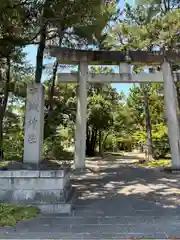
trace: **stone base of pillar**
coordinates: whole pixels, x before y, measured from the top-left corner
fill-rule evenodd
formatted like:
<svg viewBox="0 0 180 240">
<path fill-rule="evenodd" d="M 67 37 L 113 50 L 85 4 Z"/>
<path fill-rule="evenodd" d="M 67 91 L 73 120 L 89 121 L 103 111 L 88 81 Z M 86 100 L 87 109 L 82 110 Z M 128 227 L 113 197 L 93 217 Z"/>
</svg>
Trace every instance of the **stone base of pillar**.
<svg viewBox="0 0 180 240">
<path fill-rule="evenodd" d="M 1 181 L 0 190 L 0 202 L 14 204 L 35 206 L 40 209 L 41 213 L 50 214 L 56 213 L 61 214 L 70 214 L 72 211 L 75 193 L 72 187 L 70 179 L 70 173 L 67 169 L 57 170 L 24 170 L 10 170 L 4 171 L 0 170 L 0 183 Z"/>
<path fill-rule="evenodd" d="M 87 168 L 83 167 L 85 168 L 75 168 L 72 173 L 75 175 L 84 174 L 84 173 L 88 173 L 88 172 Z"/>
<path fill-rule="evenodd" d="M 180 174 L 180 168 L 166 167 L 165 167 L 161 170 L 168 173 Z"/>
</svg>

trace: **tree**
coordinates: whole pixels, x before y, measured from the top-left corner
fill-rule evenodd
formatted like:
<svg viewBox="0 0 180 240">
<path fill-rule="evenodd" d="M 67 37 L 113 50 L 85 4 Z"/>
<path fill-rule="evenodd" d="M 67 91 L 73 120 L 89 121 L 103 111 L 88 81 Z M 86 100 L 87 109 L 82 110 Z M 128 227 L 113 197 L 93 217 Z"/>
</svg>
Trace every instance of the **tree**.
<svg viewBox="0 0 180 240">
<path fill-rule="evenodd" d="M 32 69 L 32 67 L 27 64 L 25 64 L 25 55 L 20 48 L 16 48 L 16 49 L 13 53 L 3 60 L 1 60 L 1 71 L 0 92 L 0 158 L 2 161 L 3 157 L 3 120 L 5 116 L 8 101 L 10 92 L 14 92 L 17 88 L 24 75 L 27 75 L 31 73 Z"/>
<path fill-rule="evenodd" d="M 35 82 L 40 83 L 43 69 L 43 60 L 44 52 L 46 44 L 46 40 L 48 40 L 48 36 L 51 32 L 52 35 L 52 29 L 55 34 L 52 39 L 59 36 L 60 40 L 58 41 L 62 42 L 62 36 L 65 35 L 65 31 L 69 33 L 65 36 L 69 36 L 70 32 L 68 32 L 71 27 L 74 31 L 75 29 L 74 34 L 83 35 L 85 28 L 85 26 L 92 27 L 91 31 L 98 27 L 97 33 L 99 34 L 106 24 L 109 14 L 108 16 L 107 6 L 110 4 L 105 3 L 100 0 L 93 0 L 69 1 L 62 1 L 58 0 L 54 1 L 50 0 L 46 0 L 42 6 L 41 5 L 40 18 L 39 42 L 36 61 Z M 100 25 L 96 25 L 99 20 Z M 70 36 L 73 37 L 73 31 Z M 85 36 L 87 39 L 87 31 Z M 102 25 L 102 19 L 104 20 Z M 81 11 L 78 10 L 81 9 Z"/>
<path fill-rule="evenodd" d="M 43 48 L 40 54 L 43 54 L 45 47 L 45 43 L 48 39 L 49 32 L 50 32 L 52 28 L 55 33 L 54 37 L 50 40 L 53 40 L 53 44 L 59 47 L 69 47 L 73 48 L 88 47 L 89 44 L 100 45 L 100 43 L 103 38 L 103 31 L 106 26 L 112 19 L 116 13 L 115 2 L 113 1 L 103 4 L 96 0 L 94 3 L 98 3 L 95 9 L 92 1 L 86 1 L 82 7 L 89 11 L 76 11 L 76 9 L 81 7 L 84 1 L 76 2 L 69 9 L 69 2 L 63 3 L 66 5 L 61 6 L 65 11 L 60 14 L 58 11 L 59 5 L 60 3 L 57 1 L 55 10 L 53 8 L 51 14 L 48 11 L 46 18 L 50 21 L 50 26 L 47 25 L 47 29 L 46 33 L 47 37 L 43 40 L 44 42 Z M 51 68 L 53 69 L 50 81 L 48 93 L 48 100 L 46 105 L 45 124 L 45 129 L 48 129 L 48 124 L 53 116 L 54 94 L 55 90 L 56 78 L 58 70 L 62 67 L 58 62 L 58 60 L 56 60 Z M 38 54 L 37 56 L 36 77 L 37 77 L 36 82 L 39 82 L 41 77 L 37 74 L 42 73 L 42 56 L 39 60 Z M 83 17 L 84 21 L 80 21 Z M 55 18 L 56 22 L 52 19 Z M 49 13 L 51 17 L 49 19 Z M 45 130 L 46 134 L 48 132 Z M 41 66 L 39 65 L 41 62 Z M 99 10 L 99 12 L 96 11 Z M 40 44 L 39 47 L 40 50 Z"/>
<path fill-rule="evenodd" d="M 37 28 L 37 15 L 40 3 L 40 1 L 35 1 L 27 0 L 23 1 L 19 0 L 13 1 L 14 0 L 9 0 L 5 1 L 3 0 L 1 1 L 0 12 L 0 59 L 9 57 L 9 56 L 13 51 L 16 47 L 22 47 L 26 45 L 27 44 L 31 44 L 36 40 L 37 34 L 36 30 Z"/>
<path fill-rule="evenodd" d="M 148 99 L 149 105 L 148 103 L 149 110 L 151 117 L 151 126 L 152 130 L 151 132 L 152 136 L 153 148 L 153 157 L 158 158 L 159 156 L 164 157 L 167 152 L 168 150 L 169 152 L 169 146 L 167 132 L 167 127 L 165 123 L 164 116 L 164 110 L 163 95 L 160 94 L 159 91 L 161 89 L 161 85 L 159 84 L 153 84 L 151 85 L 147 85 L 148 89 L 149 90 L 145 92 L 147 93 L 148 91 Z M 130 90 L 130 94 L 127 99 L 127 104 L 133 113 L 133 117 L 134 121 L 136 127 L 132 130 L 134 142 L 139 144 L 143 144 L 146 142 L 147 136 L 145 129 L 147 129 L 146 126 L 146 121 L 147 121 L 146 117 L 144 113 L 144 94 L 141 87 L 139 86 L 135 86 L 131 89 Z"/>
<path fill-rule="evenodd" d="M 147 85 L 141 84 L 140 85 L 140 86 L 142 90 L 144 102 L 144 108 L 146 124 L 147 139 L 148 153 L 149 156 L 153 156 L 153 145 L 152 134 L 151 119 L 149 107 L 149 99 Z"/>
<path fill-rule="evenodd" d="M 2 145 L 3 131 L 2 126 L 8 100 L 9 86 L 11 80 L 10 72 L 14 54 L 16 54 L 16 58 L 21 56 L 17 50 L 28 44 L 37 44 L 38 46 L 35 74 L 35 82 L 40 83 L 44 65 L 43 67 L 44 50 L 48 41 L 53 40 L 58 43 L 59 46 L 69 46 L 78 47 L 77 40 L 82 39 L 81 46 L 90 42 L 94 44 L 101 35 L 101 33 L 114 12 L 114 8 L 115 4 L 107 2 L 105 3 L 99 0 L 87 1 L 62 1 L 58 0 L 54 1 L 50 0 L 40 1 L 23 1 L 19 0 L 15 1 L 7 0 L 9 1 L 3 1 L 0 7 L 0 13 L 2 13 L 0 17 L 0 46 L 1 82 L 1 103 L 0 109 L 1 113 L 0 126 L 0 145 L 2 151 Z M 55 84 L 56 75 L 58 68 L 58 64 L 57 60 L 54 64 L 53 73 L 47 94 L 49 99 L 46 99 L 46 105 L 47 109 L 45 117 L 45 127 L 50 120 L 54 113 L 53 104 L 55 92 L 54 88 Z M 90 40 L 89 29 L 91 29 L 93 37 Z M 75 36 L 76 44 L 73 45 L 73 36 Z M 4 74 L 3 69 L 7 72 Z M 46 132 L 45 137 L 47 137 L 47 130 Z M 49 128 L 50 131 L 51 126 Z"/>
<path fill-rule="evenodd" d="M 2 1 L 0 8 L 0 62 L 0 159 L 4 158 L 3 157 L 3 121 L 6 111 L 8 101 L 9 93 L 14 85 L 16 75 L 16 70 L 18 70 L 19 76 L 19 81 L 24 76 L 21 72 L 25 71 L 29 73 L 29 66 L 25 65 L 24 55 L 22 51 L 22 47 L 32 41 L 36 38 L 36 36 L 31 39 L 31 31 L 34 25 L 34 16 L 35 10 L 33 1 L 23 1 L 23 2 L 19 0 L 15 1 L 7 0 L 9 1 Z"/>
<path fill-rule="evenodd" d="M 103 148 L 103 144 L 108 135 L 111 131 L 111 128 L 113 124 L 114 120 L 114 114 L 118 106 L 119 100 L 120 100 L 122 96 L 116 92 L 116 90 L 112 88 L 110 84 L 89 84 L 88 91 L 88 112 L 87 129 L 86 150 L 86 154 L 89 156 L 94 156 L 96 149 L 98 141 L 99 141 L 99 149 L 102 155 Z M 107 73 L 113 71 L 111 70 L 113 69 L 96 67 L 91 69 L 91 72 L 96 73 Z"/>
<path fill-rule="evenodd" d="M 138 1 L 138 4 L 134 7 L 133 7 L 126 3 L 125 12 L 125 19 L 115 26 L 110 33 L 107 39 L 110 43 L 106 45 L 112 48 L 127 50 L 147 50 L 151 51 L 155 47 L 161 49 L 161 50 L 166 49 L 177 49 L 179 40 L 179 36 L 178 32 L 179 26 L 179 11 L 177 1 L 163 1 L 154 0 L 150 1 Z M 149 111 L 148 96 L 148 92 L 147 87 L 141 84 L 144 97 L 144 107 L 146 115 L 146 128 L 148 139 L 148 152 L 152 154 L 152 147 L 153 145 L 152 140 L 151 121 Z M 160 66 L 157 66 L 154 70 L 160 69 Z M 134 69 L 139 67 L 138 66 L 134 66 Z"/>
</svg>

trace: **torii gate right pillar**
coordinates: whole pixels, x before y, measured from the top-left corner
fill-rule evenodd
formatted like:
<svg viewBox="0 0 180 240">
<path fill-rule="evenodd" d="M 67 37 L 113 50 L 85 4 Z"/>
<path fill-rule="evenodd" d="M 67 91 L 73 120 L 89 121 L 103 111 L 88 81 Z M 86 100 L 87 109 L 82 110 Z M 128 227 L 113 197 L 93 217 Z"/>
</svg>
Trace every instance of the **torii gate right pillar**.
<svg viewBox="0 0 180 240">
<path fill-rule="evenodd" d="M 75 169 L 82 170 L 86 169 L 85 168 L 86 145 L 86 131 L 87 111 L 87 90 L 88 70 L 88 65 L 87 61 L 81 61 L 79 64 L 78 80 L 77 93 L 77 104 L 76 121 L 75 140 L 75 150 L 74 161 Z"/>
<path fill-rule="evenodd" d="M 175 87 L 172 74 L 170 63 L 166 61 L 162 64 L 163 75 L 164 81 L 164 97 L 165 109 L 168 127 L 168 134 L 170 145 L 171 151 L 172 165 L 172 169 L 176 170 L 180 170 L 180 130 L 178 117 L 177 112 L 177 104 L 175 91 Z"/>
</svg>

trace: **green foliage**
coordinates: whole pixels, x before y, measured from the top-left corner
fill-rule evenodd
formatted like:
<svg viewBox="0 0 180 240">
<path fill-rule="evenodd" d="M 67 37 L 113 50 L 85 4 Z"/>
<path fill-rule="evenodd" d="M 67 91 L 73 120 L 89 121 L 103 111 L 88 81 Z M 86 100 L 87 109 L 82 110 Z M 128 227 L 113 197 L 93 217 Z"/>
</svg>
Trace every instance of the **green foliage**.
<svg viewBox="0 0 180 240">
<path fill-rule="evenodd" d="M 3 147 L 4 151 L 4 158 L 7 160 L 22 160 L 23 149 L 24 139 L 24 132 L 21 128 L 21 130 L 14 132 L 12 132 L 6 135 L 6 137 L 4 137 Z"/>
<path fill-rule="evenodd" d="M 155 160 L 146 162 L 141 164 L 138 164 L 139 166 L 144 167 L 151 167 L 149 168 L 158 167 L 168 167 L 172 164 L 171 163 L 169 159 L 160 159 L 157 161 Z"/>
<path fill-rule="evenodd" d="M 177 44 L 179 44 L 179 33 L 178 33 L 180 26 L 180 9 L 176 9 L 172 11 L 167 13 L 165 16 L 154 19 L 148 24 L 148 27 L 151 38 L 151 43 L 154 45 L 156 45 L 162 48 L 165 47 L 168 49 L 177 49 Z"/>
<path fill-rule="evenodd" d="M 107 140 L 108 135 L 113 131 L 114 116 L 120 101 L 122 97 L 121 94 L 118 94 L 115 89 L 114 90 L 110 84 L 89 84 L 88 91 L 88 106 L 87 133 L 87 139 L 86 143 L 87 155 L 92 156 L 95 154 L 95 151 L 97 147 L 98 142 L 99 142 L 99 151 L 103 148 L 104 142 L 104 140 L 108 141 Z M 96 74 L 112 72 L 112 70 L 113 69 L 96 67 L 91 69 L 91 72 Z M 99 139 L 98 141 L 98 134 L 99 135 L 100 135 Z"/>
<path fill-rule="evenodd" d="M 156 159 L 158 159 L 166 156 L 170 151 L 169 141 L 168 139 L 167 126 L 165 124 L 161 123 L 159 124 L 153 125 L 152 130 L 152 134 L 154 142 L 153 141 L 154 149 L 154 154 Z"/>
<path fill-rule="evenodd" d="M 37 208 L 29 206 L 22 206 L 6 204 L 0 204 L 0 225 L 1 227 L 8 226 L 13 226 L 18 222 L 20 221 L 29 219 L 34 218 L 38 215 L 39 212 Z"/>
<path fill-rule="evenodd" d="M 57 160 L 61 155 L 62 150 L 63 152 L 62 142 L 60 136 L 51 136 L 47 138 L 44 141 L 43 157 L 44 159 Z"/>
<path fill-rule="evenodd" d="M 154 158 L 156 158 L 165 157 L 169 151 L 169 144 L 167 131 L 167 127 L 164 121 L 164 103 L 163 96 L 159 93 L 159 89 L 161 89 L 161 85 L 157 84 L 151 84 L 153 85 L 148 85 L 146 86 L 146 90 L 148 94 L 148 100 L 151 119 L 152 129 L 152 134 L 153 148 Z M 145 115 L 143 99 L 143 93 L 140 86 L 137 85 L 132 88 L 131 88 L 129 96 L 127 99 L 127 103 L 128 105 L 132 110 L 133 114 L 133 118 L 136 124 L 136 126 L 134 129 L 133 138 L 133 142 L 136 144 L 146 145 L 147 143 L 147 138 L 145 122 Z"/>
<path fill-rule="evenodd" d="M 169 143 L 167 131 L 167 127 L 163 122 L 159 124 L 152 125 L 152 130 L 153 146 L 154 158 L 157 159 L 165 157 L 170 152 L 170 148 Z M 145 129 L 140 131 L 136 131 L 133 135 L 133 143 L 142 145 L 146 144 L 147 138 Z"/>
<path fill-rule="evenodd" d="M 168 49 L 175 49 L 179 48 L 179 41 L 180 43 L 179 32 L 180 16 L 179 1 L 173 1 L 167 0 L 163 1 L 154 0 L 150 1 L 139 1 L 136 6 L 131 6 L 128 4 L 126 4 L 125 9 L 125 19 L 113 27 L 109 33 L 106 42 L 107 47 L 118 49 L 140 49 L 150 50 L 154 47 L 158 47 L 161 49 L 167 48 Z"/>
<path fill-rule="evenodd" d="M 96 18 L 93 19 L 91 23 L 86 24 L 74 28 L 74 30 L 75 34 L 79 36 L 85 40 L 88 44 L 92 44 L 102 49 L 104 46 L 104 42 L 107 35 L 107 28 L 109 28 L 108 24 L 118 18 L 118 13 L 116 3 L 116 1 L 112 0 L 114 1 L 108 2 L 101 8 L 100 14 L 97 15 Z"/>
<path fill-rule="evenodd" d="M 112 134 L 108 135 L 108 136 L 105 143 L 104 149 L 105 151 L 109 151 L 116 152 L 117 150 L 117 145 L 118 141 L 117 137 L 113 134 Z"/>
<path fill-rule="evenodd" d="M 91 98 L 90 96 L 88 107 L 88 124 L 91 125 L 99 130 L 107 129 L 108 128 L 112 125 L 113 121 L 113 116 L 112 105 L 107 99 L 106 101 L 102 95 L 100 95 L 94 94 Z"/>
</svg>

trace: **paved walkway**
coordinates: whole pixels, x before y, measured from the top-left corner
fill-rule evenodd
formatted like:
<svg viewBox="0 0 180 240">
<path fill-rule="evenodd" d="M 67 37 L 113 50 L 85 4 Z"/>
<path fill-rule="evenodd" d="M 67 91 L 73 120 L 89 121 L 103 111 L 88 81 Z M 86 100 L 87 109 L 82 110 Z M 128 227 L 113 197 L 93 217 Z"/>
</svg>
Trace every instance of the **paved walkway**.
<svg viewBox="0 0 180 240">
<path fill-rule="evenodd" d="M 94 169 L 94 173 L 89 172 L 79 177 L 74 177 L 74 184 L 77 188 L 79 197 L 76 203 L 75 210 L 71 216 L 64 216 L 54 215 L 48 216 L 42 215 L 35 219 L 18 223 L 15 228 L 4 228 L 0 229 L 0 238 L 3 239 L 92 239 L 122 239 L 143 238 L 164 239 L 176 237 L 180 239 L 180 175 L 165 174 L 156 170 L 136 167 L 131 161 L 134 157 L 134 155 L 123 157 L 114 157 L 108 156 L 106 159 L 96 162 L 96 159 L 88 160 L 88 165 Z"/>
</svg>

